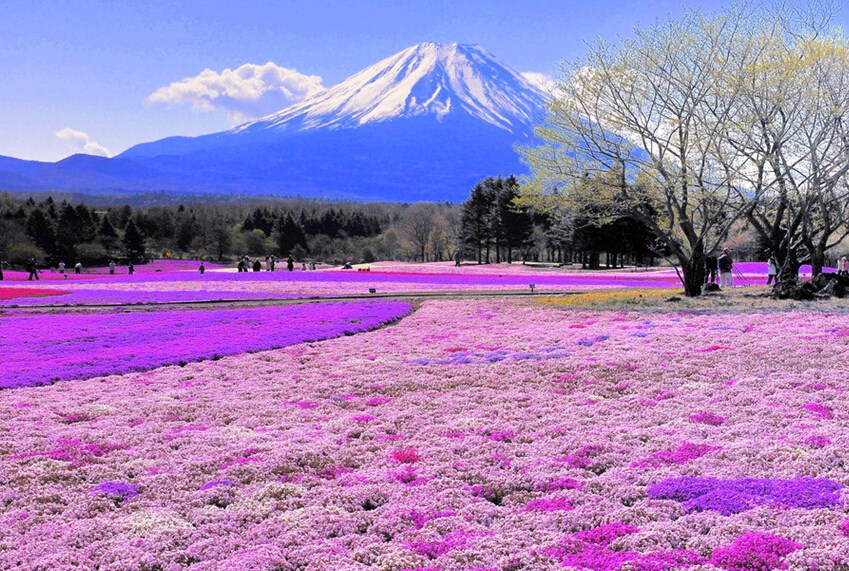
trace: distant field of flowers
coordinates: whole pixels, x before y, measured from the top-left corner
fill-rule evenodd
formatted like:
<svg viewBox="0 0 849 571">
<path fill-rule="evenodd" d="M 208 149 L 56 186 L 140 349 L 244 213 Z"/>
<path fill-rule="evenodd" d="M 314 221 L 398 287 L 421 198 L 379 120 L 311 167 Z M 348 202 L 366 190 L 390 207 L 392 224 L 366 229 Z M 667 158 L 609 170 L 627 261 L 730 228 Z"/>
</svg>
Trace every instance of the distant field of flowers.
<svg viewBox="0 0 849 571">
<path fill-rule="evenodd" d="M 849 446 L 849 400 L 841 360 L 849 338 L 846 311 L 660 311 L 596 310 L 507 297 L 469 300 L 430 300 L 390 327 L 318 341 L 306 337 L 287 347 L 123 374 L 0 391 L 0 569 L 21 569 L 348 571 L 508 571 L 812 570 L 843 571 L 849 567 L 849 496 L 845 452 Z M 294 324 L 289 306 L 205 325 L 189 310 L 167 333 L 144 321 L 133 334 L 142 355 L 144 341 L 197 349 L 216 343 L 240 347 L 225 336 Z M 11 320 L 56 319 L 28 350 L 35 361 L 63 333 L 62 317 L 80 332 L 75 342 L 95 364 L 127 341 L 117 333 L 127 327 L 97 315 L 5 313 L 2 328 L 37 329 Z M 116 346 L 99 345 L 101 330 Z M 325 304 L 291 306 L 319 311 Z M 328 328 L 340 327 L 328 310 Z M 249 319 L 266 319 L 259 329 Z"/>
<path fill-rule="evenodd" d="M 406 264 L 375 265 L 366 271 L 332 269 L 317 271 L 286 271 L 241 273 L 214 266 L 202 275 L 196 271 L 197 262 L 171 261 L 137 266 L 136 275 L 128 276 L 125 268 L 119 268 L 115 276 L 99 270 L 91 275 L 45 273 L 38 287 L 45 292 L 38 297 L 22 295 L 0 295 L 0 307 L 66 306 L 176 303 L 232 300 L 243 301 L 266 299 L 314 298 L 345 296 L 368 296 L 372 290 L 379 295 L 399 295 L 420 293 L 519 292 L 542 292 L 558 293 L 608 288 L 677 288 L 681 285 L 675 274 L 663 271 L 623 272 L 583 272 L 559 269 L 540 269 L 520 264 L 474 265 L 457 268 L 445 263 L 410 265 Z M 12 292 L 15 288 L 31 287 L 34 282 L 24 282 L 24 274 L 7 273 L 11 279 L 4 282 L 4 290 Z M 57 290 L 57 295 L 51 296 L 49 290 Z"/>
</svg>

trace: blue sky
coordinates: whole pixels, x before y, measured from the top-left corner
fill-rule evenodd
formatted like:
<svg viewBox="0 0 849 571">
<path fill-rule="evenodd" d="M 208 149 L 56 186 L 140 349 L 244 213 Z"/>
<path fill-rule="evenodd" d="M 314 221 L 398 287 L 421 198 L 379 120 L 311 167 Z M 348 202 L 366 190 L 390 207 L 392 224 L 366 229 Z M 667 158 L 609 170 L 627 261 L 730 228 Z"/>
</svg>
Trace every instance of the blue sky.
<svg viewBox="0 0 849 571">
<path fill-rule="evenodd" d="M 423 0 L 275 1 L 189 0 L 33 1 L 3 0 L 0 24 L 0 155 L 54 161 L 82 150 L 96 154 L 116 154 L 135 144 L 174 135 L 197 135 L 226 129 L 242 119 L 273 111 L 324 86 L 329 87 L 357 71 L 411 45 L 424 41 L 478 43 L 515 70 L 555 75 L 558 62 L 581 56 L 586 42 L 599 36 L 612 39 L 629 34 L 634 26 L 651 24 L 655 19 L 680 14 L 684 6 L 710 10 L 723 6 L 726 2 L 653 0 L 638 1 L 470 0 Z M 238 74 L 221 72 L 240 69 Z"/>
</svg>

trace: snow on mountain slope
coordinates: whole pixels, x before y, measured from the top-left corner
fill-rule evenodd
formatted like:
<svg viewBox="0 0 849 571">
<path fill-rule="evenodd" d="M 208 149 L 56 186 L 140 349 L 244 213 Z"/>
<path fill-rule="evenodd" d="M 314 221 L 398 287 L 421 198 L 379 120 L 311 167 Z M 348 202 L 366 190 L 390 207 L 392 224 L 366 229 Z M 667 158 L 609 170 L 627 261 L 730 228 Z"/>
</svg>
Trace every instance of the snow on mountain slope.
<svg viewBox="0 0 849 571">
<path fill-rule="evenodd" d="M 503 65 L 484 49 L 474 45 L 423 43 L 406 49 L 367 68 L 313 97 L 271 115 L 236 127 L 231 132 L 237 135 L 269 130 L 296 131 L 325 128 L 354 128 L 370 123 L 429 115 L 441 120 L 452 114 L 464 114 L 511 132 L 524 130 L 538 118 L 546 103 L 546 94 L 516 72 Z"/>
</svg>

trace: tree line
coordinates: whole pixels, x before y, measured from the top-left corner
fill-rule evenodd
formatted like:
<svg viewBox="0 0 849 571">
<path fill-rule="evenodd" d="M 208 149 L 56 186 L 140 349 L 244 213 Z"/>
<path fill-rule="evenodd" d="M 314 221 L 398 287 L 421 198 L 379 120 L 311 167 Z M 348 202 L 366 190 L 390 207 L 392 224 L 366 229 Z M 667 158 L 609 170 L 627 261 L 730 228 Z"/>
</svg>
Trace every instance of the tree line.
<svg viewBox="0 0 849 571">
<path fill-rule="evenodd" d="M 13 265 L 23 265 L 31 257 L 50 265 L 82 263 L 86 265 L 104 264 L 111 260 L 142 262 L 151 257 L 186 257 L 221 260 L 237 256 L 296 255 L 300 260 L 312 255 L 318 259 L 369 258 L 369 248 L 382 249 L 374 240 L 399 219 L 399 208 L 390 206 L 295 201 L 284 203 L 249 205 L 227 204 L 199 204 L 134 208 L 128 205 L 104 207 L 83 203 L 57 202 L 50 196 L 38 202 L 31 198 L 19 199 L 6 192 L 0 196 L 0 257 Z"/>
<path fill-rule="evenodd" d="M 489 177 L 474 186 L 467 201 L 461 205 L 427 203 L 407 204 L 371 203 L 367 204 L 293 199 L 269 201 L 253 200 L 249 204 L 209 202 L 162 206 L 98 205 L 94 198 L 91 202 L 55 201 L 51 196 L 38 200 L 0 193 L 0 260 L 21 268 L 33 257 L 43 265 L 105 265 L 111 260 L 121 263 L 164 257 L 216 260 L 230 260 L 241 257 L 292 256 L 298 261 L 351 262 L 369 263 L 380 260 L 448 261 L 459 252 L 464 259 L 481 263 L 528 260 L 581 264 L 585 267 L 601 267 L 600 254 L 606 254 L 605 265 L 615 267 L 641 259 L 649 252 L 645 241 L 653 239 L 644 230 L 618 220 L 605 227 L 587 223 L 587 219 L 558 211 L 548 212 L 516 204 L 520 186 L 515 176 L 504 178 Z"/>
</svg>

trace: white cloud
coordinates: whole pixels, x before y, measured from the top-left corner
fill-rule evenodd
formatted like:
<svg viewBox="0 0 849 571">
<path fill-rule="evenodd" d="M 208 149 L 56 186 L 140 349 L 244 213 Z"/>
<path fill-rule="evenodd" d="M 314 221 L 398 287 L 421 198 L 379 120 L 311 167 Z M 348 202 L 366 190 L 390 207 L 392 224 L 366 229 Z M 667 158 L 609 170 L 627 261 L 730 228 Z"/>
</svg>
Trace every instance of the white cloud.
<svg viewBox="0 0 849 571">
<path fill-rule="evenodd" d="M 87 133 L 69 128 L 66 128 L 52 133 L 57 137 L 70 145 L 71 149 L 78 153 L 108 157 L 112 156 L 111 152 L 106 148 L 91 139 Z"/>
<path fill-rule="evenodd" d="M 324 90 L 321 77 L 304 75 L 294 70 L 278 66 L 271 61 L 263 65 L 244 64 L 235 69 L 226 69 L 220 72 L 205 68 L 198 76 L 186 78 L 158 89 L 147 98 L 148 103 L 189 104 L 195 109 L 204 111 L 225 110 L 233 122 L 240 122 L 270 114 Z"/>
<path fill-rule="evenodd" d="M 550 94 L 553 93 L 556 87 L 556 81 L 550 76 L 546 74 L 537 72 L 522 72 L 521 74 L 524 79 L 533 85 L 545 92 Z"/>
</svg>

